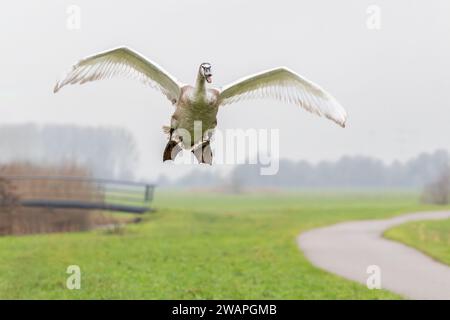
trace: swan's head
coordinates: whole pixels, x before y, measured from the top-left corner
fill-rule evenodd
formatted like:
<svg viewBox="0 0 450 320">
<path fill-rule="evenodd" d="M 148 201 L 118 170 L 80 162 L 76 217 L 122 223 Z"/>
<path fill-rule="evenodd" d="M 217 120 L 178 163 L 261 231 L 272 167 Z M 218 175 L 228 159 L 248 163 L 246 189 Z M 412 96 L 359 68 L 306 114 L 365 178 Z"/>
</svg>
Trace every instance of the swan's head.
<svg viewBox="0 0 450 320">
<path fill-rule="evenodd" d="M 200 73 L 208 83 L 210 83 L 212 82 L 212 78 L 211 65 L 210 63 L 203 63 L 200 65 L 200 69 L 199 71 Z"/>
</svg>

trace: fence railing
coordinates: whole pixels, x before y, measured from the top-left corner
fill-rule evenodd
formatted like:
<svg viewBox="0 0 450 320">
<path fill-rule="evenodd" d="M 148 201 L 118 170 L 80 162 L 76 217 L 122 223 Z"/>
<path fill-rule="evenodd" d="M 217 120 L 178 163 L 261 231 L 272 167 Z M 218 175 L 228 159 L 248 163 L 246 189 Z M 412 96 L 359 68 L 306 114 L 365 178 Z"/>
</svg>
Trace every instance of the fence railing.
<svg viewBox="0 0 450 320">
<path fill-rule="evenodd" d="M 18 195 L 20 203 L 24 206 L 64 208 L 93 209 L 140 213 L 152 210 L 150 204 L 153 199 L 154 185 L 148 183 L 106 179 L 99 179 L 82 177 L 62 176 L 1 176 L 11 183 L 15 193 Z"/>
</svg>

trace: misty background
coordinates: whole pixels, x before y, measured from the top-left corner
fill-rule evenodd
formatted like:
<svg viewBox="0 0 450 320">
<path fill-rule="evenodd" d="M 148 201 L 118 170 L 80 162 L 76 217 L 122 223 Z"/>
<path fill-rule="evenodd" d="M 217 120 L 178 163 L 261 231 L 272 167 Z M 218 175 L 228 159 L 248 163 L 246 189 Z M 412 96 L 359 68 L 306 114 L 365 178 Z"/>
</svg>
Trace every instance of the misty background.
<svg viewBox="0 0 450 320">
<path fill-rule="evenodd" d="M 175 178 L 181 186 L 188 180 L 206 184 L 226 176 L 232 186 L 245 178 L 247 185 L 334 186 L 339 185 L 416 186 L 431 178 L 444 162 L 448 163 L 449 137 L 450 33 L 450 2 L 436 0 L 427 2 L 415 0 L 381 1 L 348 0 L 290 1 L 134 1 L 115 3 L 104 1 L 22 1 L 3 5 L 0 14 L 0 32 L 3 48 L 0 61 L 0 162 L 15 160 L 45 162 L 71 159 L 89 165 L 96 175 L 158 181 L 169 186 Z M 67 87 L 55 96 L 52 91 L 55 82 L 78 60 L 88 55 L 120 45 L 126 45 L 157 62 L 184 83 L 194 83 L 199 63 L 206 61 L 212 62 L 214 76 L 213 85 L 220 87 L 243 76 L 282 64 L 319 84 L 335 96 L 349 113 L 348 127 L 344 129 L 293 106 L 273 101 L 246 101 L 225 107 L 219 111 L 218 129 L 249 128 L 280 129 L 280 173 L 271 177 L 257 177 L 258 166 L 212 166 L 163 164 L 161 159 L 166 140 L 160 126 L 168 124 L 173 108 L 162 94 L 133 80 L 115 79 Z M 372 31 L 366 27 L 368 5 L 377 5 L 381 10 L 381 29 Z M 81 29 L 67 29 L 67 8 L 74 4 L 81 8 Z"/>
</svg>

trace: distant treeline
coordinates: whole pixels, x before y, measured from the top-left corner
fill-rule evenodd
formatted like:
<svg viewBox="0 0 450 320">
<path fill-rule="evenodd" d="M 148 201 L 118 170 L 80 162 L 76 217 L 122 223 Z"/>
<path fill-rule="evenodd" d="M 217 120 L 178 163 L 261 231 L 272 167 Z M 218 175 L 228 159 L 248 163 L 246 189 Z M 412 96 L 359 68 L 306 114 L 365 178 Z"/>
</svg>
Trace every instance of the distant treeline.
<svg viewBox="0 0 450 320">
<path fill-rule="evenodd" d="M 345 156 L 336 161 L 325 161 L 315 164 L 304 161 L 281 160 L 278 174 L 271 176 L 260 176 L 260 168 L 256 165 L 240 165 L 235 167 L 227 177 L 222 176 L 208 172 L 197 170 L 178 180 L 170 182 L 163 178 L 159 181 L 166 185 L 199 187 L 206 186 L 227 186 L 234 190 L 243 187 L 287 187 L 291 188 L 304 187 L 415 187 L 421 187 L 437 179 L 449 165 L 450 157 L 447 151 L 440 150 L 433 153 L 423 153 L 409 161 L 403 162 L 396 161 L 388 165 L 379 159 L 363 156 Z"/>
<path fill-rule="evenodd" d="M 69 125 L 48 125 L 40 126 L 32 124 L 23 124 L 19 125 L 4 125 L 0 127 L 0 164 L 23 163 L 29 163 L 41 165 L 50 165 L 73 164 L 88 169 L 93 176 L 104 178 L 118 178 L 129 179 L 133 178 L 135 168 L 138 158 L 134 137 L 127 131 L 121 128 L 111 127 L 89 127 Z"/>
</svg>

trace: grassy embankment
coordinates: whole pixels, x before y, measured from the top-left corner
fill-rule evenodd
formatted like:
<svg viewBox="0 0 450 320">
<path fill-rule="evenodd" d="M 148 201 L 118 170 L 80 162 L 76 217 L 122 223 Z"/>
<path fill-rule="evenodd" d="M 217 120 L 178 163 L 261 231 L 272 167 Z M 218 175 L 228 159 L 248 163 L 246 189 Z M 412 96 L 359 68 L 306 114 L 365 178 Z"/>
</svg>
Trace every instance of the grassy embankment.
<svg viewBox="0 0 450 320">
<path fill-rule="evenodd" d="M 399 241 L 419 250 L 437 260 L 450 265 L 450 219 L 445 219 L 447 220 L 422 221 L 407 223 L 389 230 L 385 233 L 385 237 L 394 240 Z"/>
<path fill-rule="evenodd" d="M 295 239 L 301 231 L 346 220 L 384 218 L 398 214 L 431 209 L 419 204 L 415 194 L 394 192 L 374 193 L 333 193 L 301 192 L 231 195 L 200 193 L 173 193 L 157 192 L 154 205 L 159 211 L 146 215 L 143 223 L 127 226 L 119 233 L 99 230 L 88 232 L 40 235 L 18 237 L 12 236 L 0 238 L 0 298 L 64 298 L 68 299 L 93 298 L 202 299 L 208 298 L 247 299 L 394 299 L 400 297 L 385 291 L 369 290 L 364 286 L 327 273 L 312 266 L 298 249 Z M 65 288 L 67 265 L 79 265 L 82 273 L 81 290 L 69 290 Z"/>
</svg>

